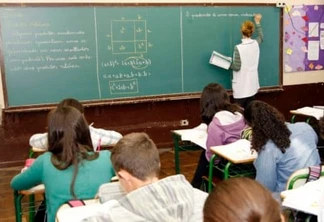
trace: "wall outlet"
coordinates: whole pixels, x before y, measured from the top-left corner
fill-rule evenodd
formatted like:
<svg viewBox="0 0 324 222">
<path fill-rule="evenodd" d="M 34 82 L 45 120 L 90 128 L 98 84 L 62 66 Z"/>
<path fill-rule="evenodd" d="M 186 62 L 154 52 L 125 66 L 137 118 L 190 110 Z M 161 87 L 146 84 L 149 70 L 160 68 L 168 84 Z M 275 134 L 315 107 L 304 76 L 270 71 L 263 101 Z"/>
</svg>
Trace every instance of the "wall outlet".
<svg viewBox="0 0 324 222">
<path fill-rule="evenodd" d="M 286 6 L 286 3 L 282 2 L 276 2 L 276 7 L 283 8 Z"/>
<path fill-rule="evenodd" d="M 189 125 L 189 121 L 186 119 L 184 120 L 180 120 L 180 125 L 183 126 L 188 126 Z"/>
</svg>

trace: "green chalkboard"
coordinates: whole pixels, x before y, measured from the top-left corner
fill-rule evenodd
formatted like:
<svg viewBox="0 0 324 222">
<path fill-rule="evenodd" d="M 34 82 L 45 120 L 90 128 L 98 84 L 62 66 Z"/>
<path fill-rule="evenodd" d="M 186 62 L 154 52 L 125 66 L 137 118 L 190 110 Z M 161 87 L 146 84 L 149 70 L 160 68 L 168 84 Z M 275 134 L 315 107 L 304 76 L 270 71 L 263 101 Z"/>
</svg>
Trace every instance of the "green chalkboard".
<svg viewBox="0 0 324 222">
<path fill-rule="evenodd" d="M 187 6 L 87 6 L 5 7 L 0 8 L 2 69 L 7 107 L 55 103 L 66 97 L 72 97 L 82 100 L 130 99 L 153 96 L 176 95 L 199 92 L 210 82 L 217 82 L 231 90 L 231 72 L 209 64 L 210 54 L 214 50 L 231 57 L 235 45 L 240 43 L 240 24 L 245 20 L 252 19 L 254 13 L 262 13 L 263 18 L 262 22 L 265 40 L 261 47 L 260 66 L 259 64 L 260 81 L 261 87 L 276 87 L 281 85 L 280 36 L 281 9 L 271 6 Z"/>
</svg>

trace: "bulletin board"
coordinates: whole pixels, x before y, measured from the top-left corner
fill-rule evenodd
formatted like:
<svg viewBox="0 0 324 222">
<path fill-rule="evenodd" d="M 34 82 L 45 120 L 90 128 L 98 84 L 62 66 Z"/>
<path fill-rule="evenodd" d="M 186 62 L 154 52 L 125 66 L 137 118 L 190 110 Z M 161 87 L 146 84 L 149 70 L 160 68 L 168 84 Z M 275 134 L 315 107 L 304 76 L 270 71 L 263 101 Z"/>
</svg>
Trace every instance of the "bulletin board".
<svg viewBox="0 0 324 222">
<path fill-rule="evenodd" d="M 283 47 L 284 53 L 284 71 L 288 73 L 293 72 L 310 71 L 323 70 L 324 64 L 324 5 L 294 5 L 292 6 L 286 6 L 284 13 L 284 43 Z"/>
</svg>

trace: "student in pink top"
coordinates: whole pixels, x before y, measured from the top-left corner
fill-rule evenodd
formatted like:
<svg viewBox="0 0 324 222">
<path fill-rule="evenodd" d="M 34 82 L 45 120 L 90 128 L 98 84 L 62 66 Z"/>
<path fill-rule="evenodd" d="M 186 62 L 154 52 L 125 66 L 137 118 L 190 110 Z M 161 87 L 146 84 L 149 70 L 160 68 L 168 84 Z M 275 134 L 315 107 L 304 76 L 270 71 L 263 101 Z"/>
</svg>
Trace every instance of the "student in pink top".
<svg viewBox="0 0 324 222">
<path fill-rule="evenodd" d="M 209 83 L 203 90 L 200 101 L 200 110 L 201 114 L 202 122 L 207 124 L 208 128 L 207 129 L 208 133 L 206 147 L 206 151 L 202 151 L 194 177 L 191 183 L 192 183 L 193 187 L 198 188 L 200 187 L 202 180 L 202 176 L 208 175 L 208 169 L 209 161 L 213 153 L 210 149 L 211 146 L 223 145 L 234 142 L 239 139 L 242 131 L 247 125 L 242 114 L 243 110 L 239 105 L 230 102 L 230 98 L 227 92 L 220 84 L 216 83 Z"/>
</svg>

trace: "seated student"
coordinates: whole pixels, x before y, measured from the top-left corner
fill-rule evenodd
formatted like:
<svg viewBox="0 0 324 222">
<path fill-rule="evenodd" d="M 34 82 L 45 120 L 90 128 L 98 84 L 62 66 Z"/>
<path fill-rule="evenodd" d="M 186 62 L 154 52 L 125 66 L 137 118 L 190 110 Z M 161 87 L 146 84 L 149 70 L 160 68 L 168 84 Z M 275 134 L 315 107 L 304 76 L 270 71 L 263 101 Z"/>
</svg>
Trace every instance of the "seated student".
<svg viewBox="0 0 324 222">
<path fill-rule="evenodd" d="M 319 125 L 319 133 L 321 138 L 324 139 L 324 117 L 322 117 L 322 119 L 321 117 L 318 123 Z"/>
<path fill-rule="evenodd" d="M 256 180 L 266 187 L 272 192 L 276 192 L 276 196 L 279 200 L 279 193 L 284 190 L 285 190 L 287 181 L 291 174 L 295 172 L 296 170 L 319 164 L 320 162 L 319 154 L 317 148 L 317 135 L 311 126 L 305 122 L 300 122 L 292 124 L 286 123 L 283 115 L 274 107 L 264 102 L 255 100 L 251 102 L 244 111 L 244 116 L 249 125 L 252 127 L 252 139 L 251 146 L 258 152 L 258 156 L 254 163 L 256 170 Z"/>
<path fill-rule="evenodd" d="M 225 221 L 234 222 L 284 222 L 285 220 L 283 215 L 282 215 L 279 203 L 274 199 L 268 190 L 256 181 L 249 178 L 231 178 L 218 183 L 208 197 L 205 203 L 203 211 L 204 217 L 204 222 L 221 222 Z"/>
<path fill-rule="evenodd" d="M 207 150 L 202 152 L 198 164 L 192 183 L 193 187 L 198 188 L 200 187 L 203 175 L 208 175 L 208 167 L 209 161 L 213 153 L 210 149 L 211 146 L 223 145 L 234 142 L 240 138 L 241 133 L 247 126 L 247 125 L 242 114 L 243 110 L 240 106 L 231 103 L 229 96 L 227 92 L 220 84 L 214 83 L 209 83 L 203 90 L 200 101 L 200 110 L 201 114 L 202 122 L 208 124 L 208 133 L 207 140 L 206 144 Z"/>
<path fill-rule="evenodd" d="M 90 131 L 91 138 L 94 150 L 97 150 L 98 146 L 103 145 L 112 145 L 117 143 L 122 137 L 122 135 L 116 131 L 100 129 L 95 128 L 90 125 L 89 127 Z M 41 134 L 35 134 L 31 137 L 29 142 L 30 146 L 46 150 L 48 149 L 47 137 L 47 133 L 43 133 Z M 84 108 L 82 104 L 77 100 L 72 98 L 67 98 L 63 100 L 58 104 L 58 107 L 71 106 L 77 109 L 83 114 L 84 114 Z"/>
<path fill-rule="evenodd" d="M 84 220 L 85 221 L 107 222 L 112 221 L 120 222 L 123 221 L 153 221 L 166 222 L 175 221 L 202 221 L 202 210 L 204 202 L 208 194 L 193 188 L 183 175 L 175 175 L 159 180 L 160 160 L 158 150 L 153 141 L 144 133 L 132 133 L 123 137 L 112 150 L 111 159 L 115 171 L 119 178 L 119 182 L 126 194 L 117 200 L 115 199 L 99 195 L 100 199 L 110 200 L 103 204 L 102 211 Z M 107 189 L 109 194 L 109 183 Z"/>
<path fill-rule="evenodd" d="M 99 186 L 110 181 L 114 174 L 110 159 L 110 151 L 93 152 L 93 149 L 88 125 L 82 114 L 77 109 L 67 106 L 58 108 L 50 112 L 48 118 L 48 151 L 38 157 L 34 162 L 27 170 L 13 178 L 11 182 L 11 187 L 15 190 L 20 190 L 29 189 L 36 185 L 43 183 L 45 187 L 46 202 L 48 222 L 54 222 L 56 213 L 60 205 L 72 199 L 85 199 L 94 198 Z"/>
</svg>

